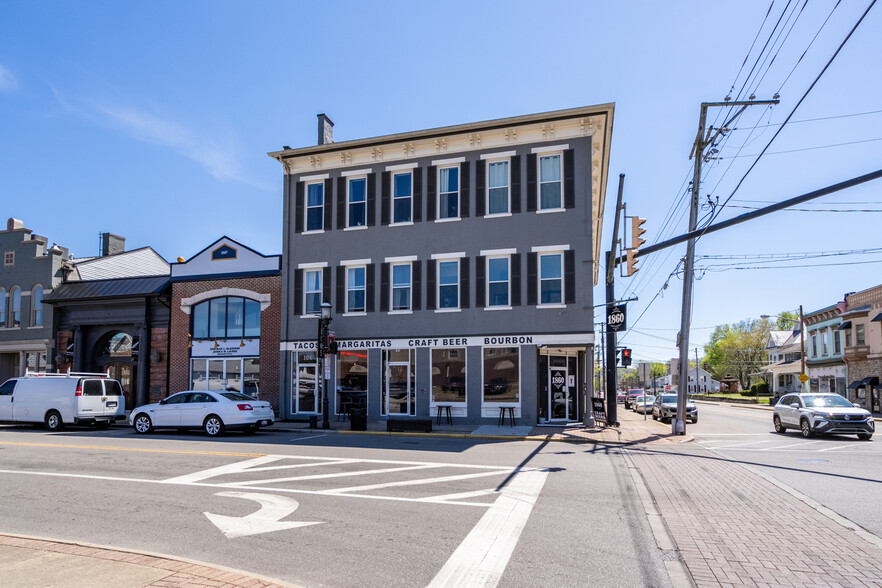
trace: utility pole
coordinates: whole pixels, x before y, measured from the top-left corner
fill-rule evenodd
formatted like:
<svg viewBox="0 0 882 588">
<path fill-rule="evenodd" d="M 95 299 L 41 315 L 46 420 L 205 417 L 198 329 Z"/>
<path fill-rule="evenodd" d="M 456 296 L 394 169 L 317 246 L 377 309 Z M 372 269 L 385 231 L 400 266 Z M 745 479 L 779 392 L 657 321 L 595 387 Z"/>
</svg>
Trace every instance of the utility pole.
<svg viewBox="0 0 882 588">
<path fill-rule="evenodd" d="M 800 318 L 800 333 L 801 355 L 801 369 L 800 378 L 803 378 L 805 375 L 805 341 L 804 326 L 803 307 L 801 304 L 799 308 Z M 805 382 L 801 379 L 800 379 L 801 385 L 801 391 L 805 393 Z"/>
<path fill-rule="evenodd" d="M 692 152 L 690 157 L 694 157 L 694 171 L 692 185 L 688 231 L 692 233 L 696 230 L 698 213 L 701 175 L 701 165 L 705 157 L 705 148 L 709 145 L 713 146 L 720 135 L 728 131 L 728 127 L 748 106 L 777 104 L 779 100 L 762 101 L 736 101 L 701 103 L 699 126 Z M 680 380 L 678 388 L 678 408 L 677 415 L 672 424 L 672 433 L 685 435 L 685 419 L 686 393 L 688 381 L 688 352 L 692 307 L 694 271 L 695 238 L 690 238 L 687 243 L 687 249 L 684 267 L 684 284 L 680 331 L 678 340 L 679 350 Z M 741 106 L 715 133 L 713 127 L 705 132 L 707 111 L 709 107 L 732 107 Z"/>
<path fill-rule="evenodd" d="M 606 331 L 606 411 L 607 425 L 617 425 L 617 418 L 616 387 L 617 383 L 616 364 L 617 331 L 607 324 Z M 622 207 L 624 174 L 620 174 L 611 249 L 607 254 L 606 297 L 606 315 L 608 316 L 615 303 L 614 282 L 615 267 L 617 261 L 616 252 L 620 214 Z"/>
</svg>

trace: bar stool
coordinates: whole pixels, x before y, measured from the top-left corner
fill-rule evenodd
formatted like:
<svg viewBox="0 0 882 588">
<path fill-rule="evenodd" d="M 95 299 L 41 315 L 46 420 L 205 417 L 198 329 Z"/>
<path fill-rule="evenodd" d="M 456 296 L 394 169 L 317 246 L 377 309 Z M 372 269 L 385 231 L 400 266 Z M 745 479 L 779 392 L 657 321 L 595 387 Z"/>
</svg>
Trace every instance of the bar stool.
<svg viewBox="0 0 882 588">
<path fill-rule="evenodd" d="M 436 405 L 437 409 L 437 424 L 441 424 L 442 411 L 446 416 L 446 424 L 452 424 L 451 405 Z"/>
<path fill-rule="evenodd" d="M 499 421 L 498 425 L 500 426 L 504 425 L 506 413 L 508 414 L 509 418 L 509 426 L 515 426 L 514 407 L 506 406 L 502 406 L 500 409 Z"/>
</svg>

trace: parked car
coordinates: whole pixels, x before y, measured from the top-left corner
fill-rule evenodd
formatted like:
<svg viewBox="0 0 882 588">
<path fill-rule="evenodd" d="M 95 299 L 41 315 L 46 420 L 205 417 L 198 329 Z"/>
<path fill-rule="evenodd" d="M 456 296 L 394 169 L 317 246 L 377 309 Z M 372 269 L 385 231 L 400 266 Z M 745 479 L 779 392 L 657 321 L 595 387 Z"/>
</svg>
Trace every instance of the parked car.
<svg viewBox="0 0 882 588">
<path fill-rule="evenodd" d="M 109 427 L 115 420 L 125 420 L 125 411 L 123 391 L 119 382 L 100 373 L 28 373 L 24 376 L 8 380 L 0 386 L 0 421 L 42 423 L 50 431 L 60 430 L 66 424 L 79 424 L 92 425 L 100 429 Z"/>
<path fill-rule="evenodd" d="M 168 397 L 157 403 L 140 406 L 130 413 L 130 423 L 137 432 L 143 434 L 161 428 L 187 429 L 202 428 L 208 436 L 218 436 L 228 429 L 239 429 L 249 433 L 254 433 L 262 426 L 272 425 L 274 421 L 274 414 L 268 402 L 255 400 L 250 396 L 234 391 L 183 391 Z"/>
<path fill-rule="evenodd" d="M 819 393 L 813 394 L 794 393 L 783 396 L 775 406 L 773 414 L 773 424 L 776 432 L 785 433 L 788 428 L 799 429 L 804 437 L 810 437 L 814 434 L 856 434 L 860 440 L 870 440 L 875 430 L 875 423 L 871 413 L 849 402 L 840 395 L 831 393 Z"/>
<path fill-rule="evenodd" d="M 635 398 L 632 403 L 633 408 L 636 413 L 647 414 L 651 412 L 655 397 L 651 395 L 642 395 Z"/>
<path fill-rule="evenodd" d="M 617 393 L 616 397 L 616 401 L 617 403 L 621 403 L 625 402 L 626 394 L 624 390 L 618 390 Z"/>
<path fill-rule="evenodd" d="M 636 397 L 644 394 L 644 389 L 630 389 L 624 401 L 625 406 L 626 410 L 631 408 L 631 404 Z"/>
<path fill-rule="evenodd" d="M 656 397 L 652 407 L 652 416 L 653 420 L 669 421 L 676 417 L 678 408 L 677 406 L 678 398 L 677 394 L 664 394 Z M 691 401 L 687 399 L 685 408 L 686 412 L 684 417 L 694 423 L 698 423 L 698 410 L 696 405 Z"/>
</svg>

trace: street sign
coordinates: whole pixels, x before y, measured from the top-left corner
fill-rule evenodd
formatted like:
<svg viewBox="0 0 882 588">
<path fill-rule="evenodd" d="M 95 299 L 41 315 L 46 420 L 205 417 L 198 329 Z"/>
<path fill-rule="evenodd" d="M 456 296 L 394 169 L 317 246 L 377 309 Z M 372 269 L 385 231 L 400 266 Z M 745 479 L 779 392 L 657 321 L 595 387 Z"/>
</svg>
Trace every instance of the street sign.
<svg viewBox="0 0 882 588">
<path fill-rule="evenodd" d="M 607 310 L 607 326 L 610 331 L 615 331 L 617 332 L 626 329 L 626 305 L 619 305 Z"/>
<path fill-rule="evenodd" d="M 810 379 L 805 373 L 801 374 L 800 375 L 798 378 L 800 381 L 800 382 L 804 384 L 806 382 Z"/>
</svg>

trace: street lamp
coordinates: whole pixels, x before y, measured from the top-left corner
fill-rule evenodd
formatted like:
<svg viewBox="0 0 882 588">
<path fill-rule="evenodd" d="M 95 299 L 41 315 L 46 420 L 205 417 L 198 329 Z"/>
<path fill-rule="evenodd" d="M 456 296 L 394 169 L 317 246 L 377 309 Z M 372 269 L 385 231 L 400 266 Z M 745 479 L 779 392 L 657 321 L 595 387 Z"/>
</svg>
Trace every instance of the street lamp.
<svg viewBox="0 0 882 588">
<path fill-rule="evenodd" d="M 317 354 L 318 364 L 317 385 L 319 397 L 322 399 L 322 408 L 323 414 L 322 425 L 322 429 L 330 429 L 329 414 L 329 403 L 327 389 L 327 382 L 323 384 L 325 369 L 324 363 L 328 348 L 328 328 L 331 321 L 331 304 L 324 301 L 321 305 L 320 318 L 318 326 Z"/>
</svg>

